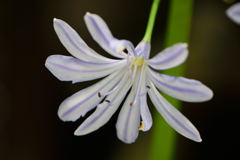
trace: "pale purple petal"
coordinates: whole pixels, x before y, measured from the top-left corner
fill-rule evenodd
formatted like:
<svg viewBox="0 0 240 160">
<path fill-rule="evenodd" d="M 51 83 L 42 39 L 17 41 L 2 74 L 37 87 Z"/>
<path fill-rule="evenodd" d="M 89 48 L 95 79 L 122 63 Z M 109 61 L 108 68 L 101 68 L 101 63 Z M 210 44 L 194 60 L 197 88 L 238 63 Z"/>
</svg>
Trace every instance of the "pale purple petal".
<svg viewBox="0 0 240 160">
<path fill-rule="evenodd" d="M 148 92 L 149 95 L 151 100 L 155 106 L 158 111 L 163 117 L 168 124 L 179 133 L 184 136 L 192 140 L 197 142 L 201 142 L 202 141 L 200 135 L 198 131 L 191 122 L 174 107 L 167 101 L 163 98 L 152 83 L 150 81 L 150 88 Z"/>
<path fill-rule="evenodd" d="M 129 90 L 131 85 L 130 81 L 129 76 L 125 74 L 125 76 L 117 86 L 117 90 L 108 96 L 106 97 L 105 101 L 97 106 L 97 108 L 92 115 L 89 116 L 78 128 L 75 132 L 74 134 L 77 135 L 84 135 L 92 132 L 98 129 L 108 122 L 109 120 L 116 111 Z"/>
<path fill-rule="evenodd" d="M 106 51 L 110 54 L 115 57 L 121 58 L 125 58 L 127 56 L 126 53 L 123 52 L 124 49 L 126 49 L 133 54 L 134 50 L 134 47 L 130 41 L 124 40 L 119 40 L 113 37 L 113 36 L 107 25 L 101 17 L 95 14 L 87 13 L 84 18 L 88 29 L 94 40 Z"/>
<path fill-rule="evenodd" d="M 148 59 L 150 54 L 151 46 L 149 42 L 148 42 L 143 41 L 139 43 L 135 49 L 136 58 L 137 57 L 145 57 L 143 58 Z"/>
<path fill-rule="evenodd" d="M 81 59 L 82 60 L 97 62 L 108 62 L 115 61 L 108 58 L 102 56 L 98 54 L 93 50 L 87 46 L 87 45 L 77 33 L 74 29 L 70 27 L 67 23 L 62 20 L 54 18 L 54 28 L 61 42 L 69 52 L 71 54 L 77 58 Z"/>
<path fill-rule="evenodd" d="M 148 107 L 147 100 L 147 91 L 149 88 L 147 87 L 149 87 L 146 83 L 146 69 L 148 69 L 144 66 L 142 69 L 142 71 L 140 75 L 141 78 L 138 79 L 141 79 L 140 85 L 141 89 L 140 87 L 139 101 L 140 105 L 141 123 L 141 127 L 140 125 L 139 130 L 145 131 L 144 132 L 149 130 L 151 128 L 152 124 L 152 117 Z"/>
<path fill-rule="evenodd" d="M 236 3 L 233 5 L 228 9 L 227 9 L 226 13 L 229 18 L 236 23 L 240 25 L 240 2 Z"/>
<path fill-rule="evenodd" d="M 212 90 L 200 82 L 196 80 L 188 79 L 187 78 L 170 76 L 162 74 L 157 73 L 149 69 L 148 75 L 152 82 L 157 86 L 159 90 L 171 96 L 184 101 L 191 102 L 201 102 L 210 100 L 213 96 L 213 94 Z"/>
<path fill-rule="evenodd" d="M 152 126 L 152 117 L 147 104 L 147 94 L 143 94 L 145 95 L 141 95 L 140 100 L 140 112 L 142 121 L 142 125 L 143 125 L 141 130 L 144 131 L 144 132 L 149 130 Z"/>
<path fill-rule="evenodd" d="M 188 55 L 187 44 L 183 43 L 178 43 L 180 44 L 176 44 L 166 49 L 159 53 L 148 61 L 148 64 L 153 68 L 159 70 L 163 70 L 175 67 L 183 63 L 186 59 Z"/>
<path fill-rule="evenodd" d="M 116 126 L 117 131 L 117 135 L 119 139 L 126 143 L 134 143 L 137 138 L 139 133 L 140 119 L 140 110 L 139 101 L 135 103 L 133 103 L 133 99 L 135 90 L 133 87 L 127 98 L 119 114 Z"/>
<path fill-rule="evenodd" d="M 120 69 L 126 66 L 126 60 L 122 60 L 114 63 L 100 63 L 88 62 L 71 57 L 70 56 L 52 55 L 47 58 L 45 65 L 53 75 L 57 77 L 59 80 L 64 81 L 80 82 L 85 81 L 101 78 L 106 76 L 114 72 L 115 71 Z"/>
<path fill-rule="evenodd" d="M 77 120 L 80 116 L 83 116 L 89 111 L 95 107 L 100 103 L 105 96 L 103 95 L 108 92 L 116 86 L 119 82 L 120 81 L 125 70 L 121 70 L 110 75 L 94 85 L 80 91 L 69 97 L 61 103 L 61 104 L 58 111 L 58 115 L 62 121 L 73 121 Z"/>
</svg>

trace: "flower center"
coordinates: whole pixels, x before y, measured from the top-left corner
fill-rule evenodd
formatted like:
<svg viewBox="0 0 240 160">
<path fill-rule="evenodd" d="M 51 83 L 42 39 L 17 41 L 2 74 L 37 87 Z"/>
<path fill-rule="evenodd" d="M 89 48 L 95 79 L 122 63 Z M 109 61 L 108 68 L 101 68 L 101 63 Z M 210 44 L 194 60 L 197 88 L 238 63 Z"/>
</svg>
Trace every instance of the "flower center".
<svg viewBox="0 0 240 160">
<path fill-rule="evenodd" d="M 136 58 L 133 63 L 135 66 L 142 66 L 144 62 L 144 58 L 142 57 L 140 58 Z"/>
</svg>

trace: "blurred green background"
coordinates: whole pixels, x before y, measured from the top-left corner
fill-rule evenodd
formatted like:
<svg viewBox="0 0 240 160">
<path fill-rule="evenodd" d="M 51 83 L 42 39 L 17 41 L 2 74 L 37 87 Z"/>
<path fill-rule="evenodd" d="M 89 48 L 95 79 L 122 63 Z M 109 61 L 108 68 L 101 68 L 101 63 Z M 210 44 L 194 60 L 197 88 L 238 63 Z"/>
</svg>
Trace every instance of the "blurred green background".
<svg viewBox="0 0 240 160">
<path fill-rule="evenodd" d="M 57 110 L 60 103 L 67 97 L 95 81 L 87 82 L 73 85 L 69 82 L 60 82 L 43 66 L 48 55 L 57 54 L 69 55 L 59 41 L 53 29 L 52 22 L 54 17 L 63 19 L 76 29 L 85 41 L 97 51 L 106 55 L 102 49 L 91 39 L 83 20 L 83 16 L 87 11 L 98 14 L 105 19 L 113 33 L 116 37 L 130 40 L 136 45 L 143 37 L 151 4 L 150 0 L 74 0 L 28 0 L 22 1 L 0 0 L 0 9 L 0 93 L 0 160 L 70 160 L 74 159 L 85 160 L 95 159 L 100 160 L 149 160 L 149 152 L 152 132 L 141 133 L 136 143 L 129 145 L 124 144 L 117 139 L 115 130 L 116 114 L 109 123 L 94 133 L 81 137 L 73 137 L 73 132 L 83 120 L 81 119 L 74 123 L 63 123 L 57 116 Z M 229 20 L 225 14 L 225 10 L 236 1 L 211 0 L 194 0 L 191 34 L 189 47 L 190 55 L 186 63 L 187 67 L 186 77 L 199 80 L 208 85 L 215 93 L 213 100 L 203 103 L 183 103 L 182 112 L 192 121 L 199 130 L 203 139 L 203 143 L 196 143 L 178 135 L 175 160 L 182 160 L 237 159 L 240 142 L 238 136 L 240 135 L 239 128 L 239 121 L 240 107 L 239 103 L 240 77 L 239 67 L 240 51 L 240 26 Z M 158 14 L 152 41 L 152 55 L 163 49 L 163 44 L 166 28 L 166 22 L 169 0 L 162 0 Z M 152 106 L 152 112 L 157 112 Z"/>
</svg>

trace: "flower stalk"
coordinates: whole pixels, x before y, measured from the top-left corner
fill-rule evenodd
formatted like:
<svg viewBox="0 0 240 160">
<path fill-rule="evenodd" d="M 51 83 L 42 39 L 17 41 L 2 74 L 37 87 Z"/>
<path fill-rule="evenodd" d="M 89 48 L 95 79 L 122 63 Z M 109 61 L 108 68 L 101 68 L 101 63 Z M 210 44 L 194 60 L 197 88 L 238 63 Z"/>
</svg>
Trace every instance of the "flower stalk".
<svg viewBox="0 0 240 160">
<path fill-rule="evenodd" d="M 153 0 L 152 6 L 151 8 L 149 17 L 147 26 L 144 37 L 142 41 L 150 42 L 151 41 L 152 33 L 156 17 L 157 11 L 158 11 L 158 7 L 160 3 L 160 0 Z"/>
</svg>

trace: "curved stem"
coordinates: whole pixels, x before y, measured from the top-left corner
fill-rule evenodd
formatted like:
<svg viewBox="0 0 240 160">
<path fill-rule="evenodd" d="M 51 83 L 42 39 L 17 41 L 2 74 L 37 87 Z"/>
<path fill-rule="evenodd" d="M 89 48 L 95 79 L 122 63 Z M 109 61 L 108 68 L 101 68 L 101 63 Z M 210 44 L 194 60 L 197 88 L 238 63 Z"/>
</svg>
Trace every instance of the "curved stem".
<svg viewBox="0 0 240 160">
<path fill-rule="evenodd" d="M 150 42 L 151 40 L 152 33 L 155 21 L 158 8 L 160 1 L 161 0 L 153 0 L 152 6 L 151 8 L 149 17 L 147 26 L 144 37 L 142 41 L 145 41 Z"/>
</svg>

